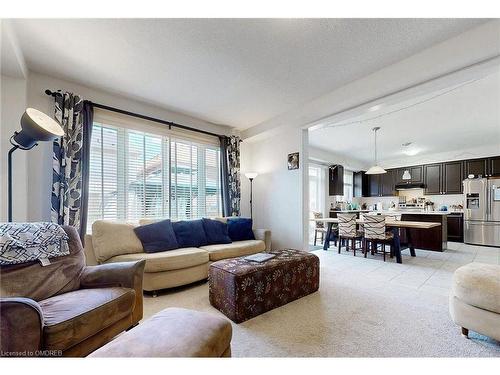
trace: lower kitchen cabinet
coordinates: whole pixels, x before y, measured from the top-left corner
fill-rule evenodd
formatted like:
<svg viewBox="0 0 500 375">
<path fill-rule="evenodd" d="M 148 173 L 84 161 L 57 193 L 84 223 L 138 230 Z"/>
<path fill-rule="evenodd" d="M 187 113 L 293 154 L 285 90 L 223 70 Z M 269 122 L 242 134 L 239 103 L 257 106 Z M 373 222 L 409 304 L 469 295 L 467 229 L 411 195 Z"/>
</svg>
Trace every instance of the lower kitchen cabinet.
<svg viewBox="0 0 500 375">
<path fill-rule="evenodd" d="M 452 213 L 447 216 L 447 221 L 448 233 L 447 235 L 448 241 L 459 242 L 463 242 L 463 213 Z"/>
</svg>

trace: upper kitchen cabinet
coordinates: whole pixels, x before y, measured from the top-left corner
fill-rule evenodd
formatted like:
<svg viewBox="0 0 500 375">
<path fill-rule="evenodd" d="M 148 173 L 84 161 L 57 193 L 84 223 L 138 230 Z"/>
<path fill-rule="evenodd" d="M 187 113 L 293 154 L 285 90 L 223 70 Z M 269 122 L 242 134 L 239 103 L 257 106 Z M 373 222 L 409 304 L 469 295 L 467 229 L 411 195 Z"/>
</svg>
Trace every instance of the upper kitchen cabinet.
<svg viewBox="0 0 500 375">
<path fill-rule="evenodd" d="M 396 170 L 392 170 L 388 169 L 386 174 L 382 174 L 372 175 L 368 175 L 369 196 L 373 197 L 390 196 L 395 196 L 395 175 Z"/>
<path fill-rule="evenodd" d="M 365 197 L 369 196 L 369 175 L 366 175 L 364 171 L 360 171 L 358 172 L 354 172 L 353 177 L 354 188 L 353 191 L 354 197 Z"/>
<path fill-rule="evenodd" d="M 380 175 L 367 175 L 368 177 L 369 191 L 369 196 L 372 197 L 377 197 L 381 195 L 380 188 Z"/>
<path fill-rule="evenodd" d="M 442 190 L 442 194 L 461 194 L 463 191 L 463 186 L 462 182 L 464 178 L 463 177 L 463 161 L 455 161 L 453 162 L 447 162 L 443 163 L 443 175 L 442 179 L 443 185 Z"/>
<path fill-rule="evenodd" d="M 443 165 L 440 163 L 436 164 L 424 165 L 424 182 L 426 186 L 425 193 L 427 195 L 433 195 L 442 194 L 442 187 Z"/>
<path fill-rule="evenodd" d="M 333 165 L 329 167 L 329 195 L 331 196 L 340 195 L 344 195 L 344 169 L 342 165 Z"/>
<path fill-rule="evenodd" d="M 395 184 L 412 183 L 422 183 L 424 179 L 423 176 L 423 167 L 424 166 L 420 165 L 419 166 L 403 167 L 399 168 L 396 170 L 394 170 L 395 175 L 394 178 Z M 411 180 L 403 180 L 402 177 L 405 170 L 408 170 L 411 176 Z"/>
<path fill-rule="evenodd" d="M 488 172 L 488 176 L 500 177 L 500 156 L 495 157 L 489 158 Z"/>
<path fill-rule="evenodd" d="M 397 170 L 387 170 L 387 173 L 380 175 L 380 186 L 379 191 L 381 196 L 394 196 L 395 194 L 395 186 L 394 175 Z"/>
<path fill-rule="evenodd" d="M 486 177 L 488 168 L 488 160 L 487 158 L 484 158 L 480 159 L 473 159 L 465 160 L 465 177 L 468 177 L 470 175 L 474 175 L 474 177 L 483 176 L 481 177 Z"/>
<path fill-rule="evenodd" d="M 425 194 L 429 195 L 448 194 L 461 194 L 463 190 L 462 188 L 463 174 L 463 161 L 451 161 L 453 162 L 435 163 L 437 164 L 424 165 L 424 182 L 426 186 Z"/>
</svg>

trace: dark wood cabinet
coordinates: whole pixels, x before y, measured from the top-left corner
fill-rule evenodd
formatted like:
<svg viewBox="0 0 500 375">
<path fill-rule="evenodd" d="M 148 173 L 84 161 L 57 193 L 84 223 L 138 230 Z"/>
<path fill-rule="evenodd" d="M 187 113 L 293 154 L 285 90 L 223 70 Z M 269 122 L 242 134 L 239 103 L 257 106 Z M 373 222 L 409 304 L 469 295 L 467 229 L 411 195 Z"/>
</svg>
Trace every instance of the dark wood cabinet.
<svg viewBox="0 0 500 375">
<path fill-rule="evenodd" d="M 372 197 L 376 197 L 380 196 L 380 175 L 368 175 L 369 192 L 369 196 Z"/>
<path fill-rule="evenodd" d="M 340 195 L 344 195 L 344 169 L 342 165 L 333 165 L 329 167 L 329 196 Z"/>
<path fill-rule="evenodd" d="M 483 176 L 481 177 L 486 177 L 487 173 L 488 165 L 488 161 L 487 157 L 482 159 L 475 159 L 465 160 L 465 177 L 468 177 L 470 175 L 474 175 L 474 177 Z"/>
<path fill-rule="evenodd" d="M 425 193 L 427 195 L 431 195 L 442 194 L 442 175 L 443 177 L 442 168 L 442 164 L 440 163 L 438 164 L 434 164 L 424 165 L 424 183 L 426 184 Z"/>
<path fill-rule="evenodd" d="M 462 194 L 463 190 L 463 181 L 470 173 L 477 177 L 480 175 L 484 177 L 496 176 L 500 176 L 500 156 L 494 157 L 454 161 L 388 169 L 386 174 L 374 175 L 367 175 L 363 172 L 356 172 L 354 175 L 354 197 L 366 196 L 370 197 L 393 196 L 396 194 L 395 185 L 406 183 L 421 184 L 426 184 L 425 195 Z M 402 177 L 405 170 L 409 171 L 411 175 L 411 180 L 403 180 Z"/>
<path fill-rule="evenodd" d="M 423 178 L 423 166 L 421 165 L 419 166 L 415 166 L 405 167 L 399 168 L 394 170 L 394 175 L 395 173 L 394 180 L 395 184 L 414 183 L 422 183 L 424 179 Z M 411 180 L 403 180 L 402 176 L 405 170 L 408 170 L 411 176 Z"/>
<path fill-rule="evenodd" d="M 369 175 L 366 175 L 364 171 L 360 171 L 358 172 L 354 172 L 353 177 L 353 185 L 354 183 L 353 192 L 354 197 L 365 197 L 369 196 Z"/>
<path fill-rule="evenodd" d="M 448 241 L 463 242 L 463 213 L 452 213 L 447 216 L 447 224 L 448 230 L 447 237 Z"/>
<path fill-rule="evenodd" d="M 496 157 L 489 158 L 488 163 L 488 176 L 500 177 L 500 156 L 498 156 Z"/>
<path fill-rule="evenodd" d="M 447 162 L 443 163 L 443 175 L 442 180 L 443 184 L 442 189 L 442 194 L 461 194 L 463 191 L 463 186 L 462 182 L 464 178 L 463 177 L 463 162 L 459 161 L 455 161 L 451 162 Z"/>
<path fill-rule="evenodd" d="M 384 174 L 380 175 L 380 183 L 379 192 L 381 196 L 394 196 L 395 194 L 395 189 L 394 174 L 395 170 L 388 169 L 386 174 Z"/>
</svg>

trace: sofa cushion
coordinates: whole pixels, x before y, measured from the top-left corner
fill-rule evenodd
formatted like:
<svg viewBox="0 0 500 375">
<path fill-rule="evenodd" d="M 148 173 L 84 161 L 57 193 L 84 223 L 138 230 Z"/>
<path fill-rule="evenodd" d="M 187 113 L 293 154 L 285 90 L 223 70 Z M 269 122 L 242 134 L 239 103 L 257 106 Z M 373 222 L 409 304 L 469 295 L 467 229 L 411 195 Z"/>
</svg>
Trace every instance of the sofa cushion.
<svg viewBox="0 0 500 375">
<path fill-rule="evenodd" d="M 228 229 L 228 234 L 232 241 L 255 240 L 254 234 L 252 228 L 253 222 L 252 224 L 252 219 L 247 218 L 233 217 L 227 219 Z"/>
<path fill-rule="evenodd" d="M 220 357 L 229 350 L 232 336 L 232 327 L 230 322 L 225 318 L 212 314 L 179 308 L 168 308 L 158 313 L 128 332 L 118 337 L 114 340 L 91 354 L 89 357 Z"/>
<path fill-rule="evenodd" d="M 52 297 L 39 302 L 44 318 L 44 326 L 43 333 L 44 347 L 49 350 L 65 350 L 108 327 L 131 314 L 135 303 L 135 290 L 128 288 L 112 287 L 109 288 L 82 289 Z"/>
<path fill-rule="evenodd" d="M 207 251 L 199 248 L 182 248 L 164 252 L 133 254 L 127 254 L 113 257 L 107 261 L 110 262 L 118 262 L 142 260 L 142 259 L 146 260 L 145 272 L 159 272 L 171 270 L 182 269 L 195 266 L 209 262 L 209 255 Z"/>
<path fill-rule="evenodd" d="M 170 220 L 166 219 L 161 221 L 141 226 L 134 228 L 134 231 L 140 240 L 146 253 L 151 253 L 171 250 L 179 248 L 179 246 Z"/>
<path fill-rule="evenodd" d="M 198 247 L 203 246 L 208 244 L 206 236 L 202 222 L 202 220 L 185 220 L 172 223 L 179 247 L 183 248 L 188 247 Z"/>
<path fill-rule="evenodd" d="M 221 244 L 202 246 L 201 249 L 208 251 L 210 261 L 215 261 L 228 258 L 232 258 L 256 253 L 264 251 L 266 247 L 264 241 L 260 240 L 247 240 L 243 241 L 237 241 L 230 244 Z"/>
<path fill-rule="evenodd" d="M 98 220 L 93 223 L 92 228 L 92 244 L 97 261 L 101 263 L 114 256 L 118 255 L 136 253 L 143 253 L 143 247 L 141 242 L 134 231 L 134 226 L 130 224 Z"/>
<path fill-rule="evenodd" d="M 500 265 L 478 263 L 474 262 L 461 267 L 455 271 L 453 279 L 453 291 L 454 295 L 464 302 L 470 305 L 500 314 Z"/>
<path fill-rule="evenodd" d="M 217 220 L 203 218 L 202 221 L 205 232 L 207 239 L 207 245 L 216 244 L 227 244 L 232 242 L 232 241 L 228 234 L 228 224 Z"/>
</svg>

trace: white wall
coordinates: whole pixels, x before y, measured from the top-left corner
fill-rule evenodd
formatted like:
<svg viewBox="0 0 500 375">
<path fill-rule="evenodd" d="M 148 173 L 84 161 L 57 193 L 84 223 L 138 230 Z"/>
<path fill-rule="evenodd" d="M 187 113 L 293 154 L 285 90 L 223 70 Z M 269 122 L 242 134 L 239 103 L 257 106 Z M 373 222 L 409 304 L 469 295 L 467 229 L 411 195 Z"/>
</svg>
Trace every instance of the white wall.
<svg viewBox="0 0 500 375">
<path fill-rule="evenodd" d="M 44 93 L 45 89 L 57 90 L 61 89 L 81 95 L 84 99 L 142 114 L 186 125 L 220 134 L 229 134 L 231 130 L 229 127 L 212 124 L 192 117 L 168 111 L 161 108 L 127 98 L 52 77 L 36 73 L 30 73 L 28 82 L 27 105 L 38 109 L 48 114 L 53 114 L 53 98 L 48 96 Z M 50 220 L 50 205 L 52 174 L 52 142 L 45 142 L 29 152 L 27 162 L 27 176 L 25 180 L 28 186 L 28 217 L 29 221 Z"/>
<path fill-rule="evenodd" d="M 241 148 L 241 166 L 242 172 L 251 170 L 260 173 L 254 181 L 253 200 L 254 228 L 268 228 L 272 230 L 273 250 L 288 247 L 301 249 L 304 243 L 303 222 L 303 203 L 302 196 L 304 179 L 302 175 L 303 171 L 307 171 L 307 148 L 302 152 L 303 135 L 301 130 L 283 133 L 269 138 L 258 140 L 245 140 Z M 249 195 L 249 184 L 246 178 L 242 176 L 242 215 L 249 216 L 249 207 L 247 203 Z M 299 170 L 287 170 L 287 155 L 294 152 L 300 152 Z"/>
<path fill-rule="evenodd" d="M 7 221 L 7 212 L 8 208 L 7 199 L 7 183 L 8 179 L 7 156 L 9 149 L 12 147 L 9 141 L 14 132 L 20 130 L 20 119 L 26 108 L 26 80 L 22 78 L 15 78 L 2 75 L 0 84 L 1 90 L 0 121 L 1 121 L 0 134 L 0 221 Z M 27 211 L 27 194 L 28 194 L 26 177 L 27 163 L 27 159 L 29 151 L 17 150 L 12 154 L 13 166 L 13 220 L 18 221 L 26 221 L 28 216 Z"/>
</svg>

